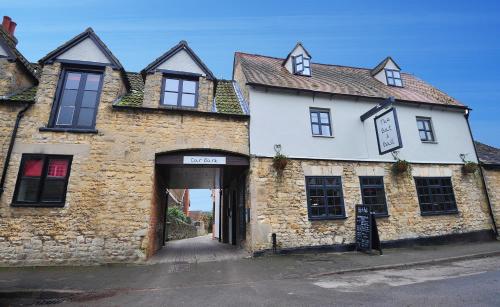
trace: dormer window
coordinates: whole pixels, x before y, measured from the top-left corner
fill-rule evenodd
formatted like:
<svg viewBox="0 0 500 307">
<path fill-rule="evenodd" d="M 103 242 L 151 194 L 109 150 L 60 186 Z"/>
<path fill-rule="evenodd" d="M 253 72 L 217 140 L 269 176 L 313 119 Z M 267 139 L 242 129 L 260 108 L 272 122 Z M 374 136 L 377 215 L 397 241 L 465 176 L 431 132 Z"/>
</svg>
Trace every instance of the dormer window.
<svg viewBox="0 0 500 307">
<path fill-rule="evenodd" d="M 161 104 L 165 106 L 185 107 L 189 107 L 194 108 L 197 106 L 198 90 L 198 80 L 194 77 L 181 77 L 166 75 L 163 80 L 163 88 L 161 100 Z"/>
<path fill-rule="evenodd" d="M 298 75 L 311 76 L 310 59 L 311 58 L 307 58 L 302 55 L 298 55 L 293 58 L 294 62 L 294 73 Z"/>
<path fill-rule="evenodd" d="M 387 84 L 391 86 L 402 87 L 403 85 L 400 73 L 398 70 L 386 69 L 385 72 L 386 74 Z"/>
</svg>

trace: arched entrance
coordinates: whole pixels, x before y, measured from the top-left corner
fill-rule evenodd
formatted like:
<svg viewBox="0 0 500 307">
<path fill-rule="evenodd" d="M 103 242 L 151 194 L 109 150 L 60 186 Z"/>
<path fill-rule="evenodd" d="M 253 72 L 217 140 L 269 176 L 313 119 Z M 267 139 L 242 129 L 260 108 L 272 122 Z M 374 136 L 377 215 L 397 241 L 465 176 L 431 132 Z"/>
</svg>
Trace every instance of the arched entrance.
<svg viewBox="0 0 500 307">
<path fill-rule="evenodd" d="M 173 234 L 168 232 L 172 229 L 167 213 L 169 205 L 169 191 L 191 189 L 212 189 L 212 199 L 213 203 L 212 210 L 214 239 L 220 242 L 237 246 L 244 246 L 246 234 L 246 218 L 247 212 L 245 204 L 246 196 L 246 178 L 249 165 L 249 159 L 246 155 L 220 150 L 193 149 L 191 150 L 180 150 L 157 154 L 155 161 L 155 194 L 151 219 L 149 252 L 150 256 L 162 248 Z"/>
</svg>

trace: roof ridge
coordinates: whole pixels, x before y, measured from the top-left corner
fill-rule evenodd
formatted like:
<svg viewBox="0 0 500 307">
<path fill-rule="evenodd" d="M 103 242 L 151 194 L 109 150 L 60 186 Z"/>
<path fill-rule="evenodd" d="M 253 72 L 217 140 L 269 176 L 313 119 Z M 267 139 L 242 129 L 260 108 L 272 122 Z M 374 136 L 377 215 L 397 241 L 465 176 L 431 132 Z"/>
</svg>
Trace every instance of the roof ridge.
<svg viewBox="0 0 500 307">
<path fill-rule="evenodd" d="M 344 65 L 338 64 L 332 64 L 313 62 L 311 60 L 311 65 L 315 65 L 330 66 L 348 68 L 358 69 L 367 70 L 372 70 L 372 68 L 361 67 L 357 66 Z M 241 54 L 245 55 L 256 56 L 274 59 L 279 60 L 285 60 L 285 58 L 281 58 L 277 57 L 264 55 L 260 54 L 255 54 L 237 51 L 235 54 Z M 405 74 L 409 74 L 411 73 L 407 73 Z M 401 72 L 404 73 L 406 72 Z"/>
</svg>

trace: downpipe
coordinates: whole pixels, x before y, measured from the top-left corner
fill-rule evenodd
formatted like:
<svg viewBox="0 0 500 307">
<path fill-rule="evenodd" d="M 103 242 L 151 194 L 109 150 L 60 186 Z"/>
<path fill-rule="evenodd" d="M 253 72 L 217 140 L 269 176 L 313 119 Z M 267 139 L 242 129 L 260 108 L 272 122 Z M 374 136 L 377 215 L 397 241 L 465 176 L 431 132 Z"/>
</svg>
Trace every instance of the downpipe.
<svg viewBox="0 0 500 307">
<path fill-rule="evenodd" d="M 12 132 L 10 141 L 6 157 L 5 157 L 3 169 L 2 174 L 2 176 L 0 180 L 0 197 L 1 197 L 5 189 L 5 183 L 9 164 L 17 133 L 20 122 L 23 117 L 25 113 L 31 106 L 31 104 L 27 104 L 23 109 L 19 111 L 17 115 L 15 124 Z"/>
</svg>

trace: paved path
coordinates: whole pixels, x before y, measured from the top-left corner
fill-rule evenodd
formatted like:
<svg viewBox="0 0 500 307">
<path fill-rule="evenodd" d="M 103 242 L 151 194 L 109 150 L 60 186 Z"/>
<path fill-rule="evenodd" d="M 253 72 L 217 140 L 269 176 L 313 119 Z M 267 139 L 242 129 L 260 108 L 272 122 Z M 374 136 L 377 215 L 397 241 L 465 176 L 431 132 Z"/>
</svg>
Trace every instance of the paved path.
<svg viewBox="0 0 500 307">
<path fill-rule="evenodd" d="M 230 260 L 239 259 L 250 257 L 250 254 L 243 249 L 237 247 L 229 244 L 220 243 L 209 234 L 209 235 L 202 236 L 186 239 L 167 242 L 166 246 L 161 249 L 156 255 L 149 260 L 149 264 L 162 263 L 195 263 Z"/>
</svg>

